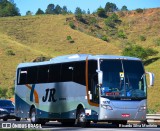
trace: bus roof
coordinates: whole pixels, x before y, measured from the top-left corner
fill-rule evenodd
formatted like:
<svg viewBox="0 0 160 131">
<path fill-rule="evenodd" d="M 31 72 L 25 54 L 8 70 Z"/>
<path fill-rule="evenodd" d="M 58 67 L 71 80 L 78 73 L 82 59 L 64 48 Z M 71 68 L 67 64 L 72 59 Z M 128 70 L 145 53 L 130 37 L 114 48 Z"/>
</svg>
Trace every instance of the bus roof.
<svg viewBox="0 0 160 131">
<path fill-rule="evenodd" d="M 69 55 L 60 56 L 50 59 L 49 61 L 39 62 L 33 62 L 25 63 L 21 63 L 17 66 L 19 67 L 17 68 L 22 67 L 34 66 L 41 65 L 51 64 L 58 63 L 63 63 L 77 61 L 83 61 L 87 59 L 88 57 L 88 60 L 106 59 L 120 59 L 131 60 L 135 60 L 142 61 L 138 58 L 125 56 L 111 55 L 99 55 L 83 54 L 71 54 Z"/>
</svg>

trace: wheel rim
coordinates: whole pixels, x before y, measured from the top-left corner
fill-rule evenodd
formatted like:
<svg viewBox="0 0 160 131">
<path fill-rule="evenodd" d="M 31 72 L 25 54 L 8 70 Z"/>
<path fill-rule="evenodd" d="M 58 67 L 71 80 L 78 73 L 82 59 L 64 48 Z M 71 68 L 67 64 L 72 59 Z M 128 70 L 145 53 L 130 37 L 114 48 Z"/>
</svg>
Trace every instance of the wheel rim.
<svg viewBox="0 0 160 131">
<path fill-rule="evenodd" d="M 85 122 L 85 113 L 83 112 L 82 111 L 79 115 L 79 122 Z"/>
<path fill-rule="evenodd" d="M 31 116 L 31 121 L 34 122 L 35 122 L 36 118 L 36 114 L 35 111 L 32 111 Z"/>
</svg>

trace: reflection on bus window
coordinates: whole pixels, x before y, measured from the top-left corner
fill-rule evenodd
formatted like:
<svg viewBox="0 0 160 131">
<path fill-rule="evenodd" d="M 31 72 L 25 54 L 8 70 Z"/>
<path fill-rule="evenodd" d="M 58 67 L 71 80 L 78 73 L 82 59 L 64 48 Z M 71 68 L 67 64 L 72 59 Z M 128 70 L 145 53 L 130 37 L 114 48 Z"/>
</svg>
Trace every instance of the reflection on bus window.
<svg viewBox="0 0 160 131">
<path fill-rule="evenodd" d="M 146 80 L 144 74 L 144 70 L 141 62 L 139 61 L 135 61 L 117 60 L 101 60 L 101 71 L 103 71 L 103 82 L 101 90 L 101 95 L 113 98 L 129 97 L 132 98 L 145 98 L 146 96 L 146 85 L 144 84 Z"/>
</svg>

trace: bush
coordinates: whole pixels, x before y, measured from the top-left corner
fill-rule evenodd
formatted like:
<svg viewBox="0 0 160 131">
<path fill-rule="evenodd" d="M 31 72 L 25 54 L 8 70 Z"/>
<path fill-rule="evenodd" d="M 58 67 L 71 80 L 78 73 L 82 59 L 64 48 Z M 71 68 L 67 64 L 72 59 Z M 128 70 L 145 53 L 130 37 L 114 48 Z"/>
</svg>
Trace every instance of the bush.
<svg viewBox="0 0 160 131">
<path fill-rule="evenodd" d="M 119 19 L 117 14 L 113 13 L 112 15 L 105 19 L 105 25 L 112 28 L 115 28 L 116 24 L 121 22 Z"/>
<path fill-rule="evenodd" d="M 67 40 L 72 40 L 72 37 L 71 36 L 67 36 Z"/>
<path fill-rule="evenodd" d="M 101 39 L 104 41 L 108 42 L 109 40 L 107 36 L 103 36 Z"/>
<path fill-rule="evenodd" d="M 106 19 L 105 18 L 105 22 L 106 26 L 113 28 L 114 28 L 116 24 L 115 23 L 110 17 Z"/>
<path fill-rule="evenodd" d="M 127 56 L 135 57 L 139 58 L 143 60 L 146 60 L 149 56 L 153 56 L 159 53 L 157 52 L 159 51 L 156 51 L 152 49 L 148 48 L 144 48 L 140 46 L 136 45 L 133 46 L 132 44 L 131 46 L 127 47 L 122 51 L 122 55 Z"/>
<path fill-rule="evenodd" d="M 118 33 L 118 37 L 121 38 L 126 39 L 127 37 L 123 31 L 124 30 L 120 30 Z"/>
<path fill-rule="evenodd" d="M 135 12 L 139 13 L 143 13 L 143 9 L 139 8 L 135 10 L 137 11 Z"/>
<path fill-rule="evenodd" d="M 67 40 L 71 43 L 74 43 L 74 41 L 71 36 L 67 36 Z"/>
<path fill-rule="evenodd" d="M 7 50 L 6 53 L 8 56 L 14 56 L 16 54 L 12 51 L 14 50 L 9 49 L 11 50 Z"/>
<path fill-rule="evenodd" d="M 73 22 L 70 22 L 69 25 L 72 29 L 75 29 L 75 26 Z"/>
<path fill-rule="evenodd" d="M 146 37 L 141 35 L 140 38 L 141 41 L 146 41 Z"/>
<path fill-rule="evenodd" d="M 92 25 L 96 24 L 97 21 L 96 18 L 92 17 L 89 19 L 89 24 L 93 24 Z"/>
<path fill-rule="evenodd" d="M 160 46 L 160 38 L 159 38 L 155 40 L 155 42 L 156 46 Z"/>
</svg>

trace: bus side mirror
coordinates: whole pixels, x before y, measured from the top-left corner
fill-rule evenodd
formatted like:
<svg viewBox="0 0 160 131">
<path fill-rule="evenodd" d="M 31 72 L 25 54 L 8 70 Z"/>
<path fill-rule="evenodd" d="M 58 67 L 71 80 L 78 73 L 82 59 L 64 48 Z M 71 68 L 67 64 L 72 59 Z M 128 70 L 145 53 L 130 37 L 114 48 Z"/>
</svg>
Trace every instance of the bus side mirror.
<svg viewBox="0 0 160 131">
<path fill-rule="evenodd" d="M 154 84 L 154 74 L 150 72 L 147 72 L 145 73 L 149 75 L 149 80 L 150 82 L 149 86 L 153 86 Z"/>
</svg>

